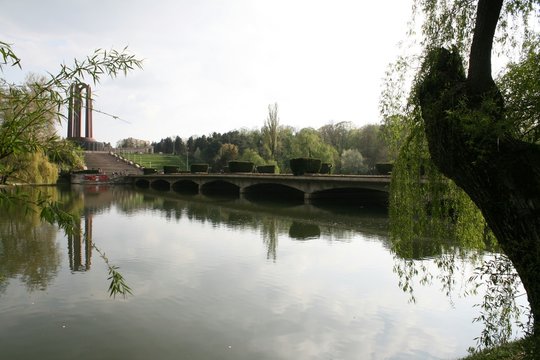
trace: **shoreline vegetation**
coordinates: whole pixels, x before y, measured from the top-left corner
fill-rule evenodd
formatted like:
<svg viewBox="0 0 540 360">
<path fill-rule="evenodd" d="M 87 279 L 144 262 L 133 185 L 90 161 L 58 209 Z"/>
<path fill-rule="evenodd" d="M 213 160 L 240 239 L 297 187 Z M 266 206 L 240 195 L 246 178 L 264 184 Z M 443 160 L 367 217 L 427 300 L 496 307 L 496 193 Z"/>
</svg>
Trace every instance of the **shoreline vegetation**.
<svg viewBox="0 0 540 360">
<path fill-rule="evenodd" d="M 462 358 L 459 360 L 529 360 L 538 359 L 535 356 L 535 349 L 534 342 L 532 337 L 528 337 L 520 339 L 492 348 L 486 349 Z"/>
</svg>

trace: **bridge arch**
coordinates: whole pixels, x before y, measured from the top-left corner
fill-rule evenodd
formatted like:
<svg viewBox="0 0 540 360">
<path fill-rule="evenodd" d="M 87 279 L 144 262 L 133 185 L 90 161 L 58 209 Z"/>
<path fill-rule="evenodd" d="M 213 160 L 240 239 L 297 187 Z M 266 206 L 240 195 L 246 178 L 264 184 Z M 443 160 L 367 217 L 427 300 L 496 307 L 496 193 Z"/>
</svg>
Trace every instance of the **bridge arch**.
<svg viewBox="0 0 540 360">
<path fill-rule="evenodd" d="M 150 185 L 152 189 L 160 191 L 170 191 L 171 187 L 170 183 L 168 181 L 161 179 L 156 179 L 158 180 L 154 180 Z"/>
<path fill-rule="evenodd" d="M 191 180 L 179 180 L 181 181 L 177 181 L 172 184 L 172 190 L 175 192 L 186 194 L 195 194 L 199 193 L 199 184 Z"/>
<path fill-rule="evenodd" d="M 147 189 L 150 187 L 150 182 L 148 180 L 144 179 L 137 179 L 135 182 L 135 186 L 138 187 L 142 188 Z"/>
</svg>

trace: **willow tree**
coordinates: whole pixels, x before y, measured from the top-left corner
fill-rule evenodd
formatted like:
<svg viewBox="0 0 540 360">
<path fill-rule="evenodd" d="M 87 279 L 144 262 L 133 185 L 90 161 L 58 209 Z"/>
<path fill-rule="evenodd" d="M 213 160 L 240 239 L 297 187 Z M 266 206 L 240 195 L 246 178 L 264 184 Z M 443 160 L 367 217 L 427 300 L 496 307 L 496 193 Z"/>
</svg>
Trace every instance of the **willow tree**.
<svg viewBox="0 0 540 360">
<path fill-rule="evenodd" d="M 0 76 L 0 179 L 13 169 L 13 162 L 3 160 L 14 158 L 28 161 L 40 154 L 47 154 L 50 159 L 63 162 L 75 160 L 66 158 L 64 150 L 67 146 L 68 153 L 71 148 L 61 141 L 59 137 L 48 130 L 65 118 L 63 112 L 68 102 L 69 90 L 73 83 L 92 81 L 96 83 L 105 76 L 114 78 L 120 74 L 126 74 L 133 69 L 142 67 L 142 62 L 126 50 L 120 51 L 113 50 L 109 51 L 99 49 L 82 60 L 75 60 L 73 65 L 61 65 L 58 73 L 49 73 L 48 77 L 22 85 L 11 82 Z M 0 203 L 23 204 L 28 210 L 37 209 L 41 218 L 51 223 L 56 223 L 68 233 L 75 231 L 75 214 L 70 214 L 62 209 L 59 203 L 42 194 L 34 198 L 29 197 L 25 190 L 11 192 L 0 190 Z M 0 72 L 7 66 L 21 68 L 21 61 L 12 48 L 10 44 L 0 41 Z M 111 294 L 121 293 L 125 295 L 130 291 L 115 267 L 110 265 L 106 257 L 102 255 L 109 269 L 111 284 Z M 35 172 L 49 172 L 42 168 Z"/>
<path fill-rule="evenodd" d="M 540 0 L 415 0 L 413 10 L 420 25 L 419 46 L 423 49 L 408 97 L 403 84 L 407 83 L 406 68 L 411 69 L 411 58 L 403 58 L 397 61 L 389 79 L 389 86 L 383 95 L 382 110 L 387 120 L 385 126 L 399 152 L 393 175 L 391 200 L 392 236 L 396 252 L 403 254 L 410 253 L 419 239 L 425 236 L 448 238 L 479 248 L 496 243 L 512 263 L 525 289 L 534 321 L 533 332 L 537 339 L 540 334 L 540 146 L 538 142 L 539 120 L 539 77 L 538 53 L 540 37 L 532 23 L 537 24 L 540 13 Z M 492 58 L 495 53 L 499 62 L 508 59 L 499 86 L 493 75 Z M 406 97 L 407 102 L 394 101 Z"/>
</svg>

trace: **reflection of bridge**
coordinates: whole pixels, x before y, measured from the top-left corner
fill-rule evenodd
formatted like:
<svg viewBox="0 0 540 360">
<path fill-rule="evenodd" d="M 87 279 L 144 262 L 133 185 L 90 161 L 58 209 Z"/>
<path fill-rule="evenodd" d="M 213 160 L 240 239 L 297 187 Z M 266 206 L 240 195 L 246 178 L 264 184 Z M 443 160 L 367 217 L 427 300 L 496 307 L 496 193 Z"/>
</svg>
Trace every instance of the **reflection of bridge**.
<svg viewBox="0 0 540 360">
<path fill-rule="evenodd" d="M 172 191 L 181 193 L 204 194 L 236 194 L 241 197 L 246 196 L 265 196 L 292 198 L 303 198 L 305 202 L 318 199 L 354 199 L 373 201 L 386 201 L 388 196 L 390 176 L 317 175 L 299 176 L 271 174 L 191 174 L 187 174 L 150 175 L 130 176 L 135 186 L 143 188 L 149 188 L 163 192 Z"/>
</svg>

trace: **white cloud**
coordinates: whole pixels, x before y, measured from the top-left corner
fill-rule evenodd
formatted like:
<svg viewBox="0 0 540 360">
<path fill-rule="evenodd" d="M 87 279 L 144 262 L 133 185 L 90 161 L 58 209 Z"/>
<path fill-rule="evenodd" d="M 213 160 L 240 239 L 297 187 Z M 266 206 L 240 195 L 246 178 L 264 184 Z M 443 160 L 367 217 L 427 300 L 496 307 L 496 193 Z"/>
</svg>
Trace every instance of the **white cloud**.
<svg viewBox="0 0 540 360">
<path fill-rule="evenodd" d="M 43 72 L 56 70 L 59 64 L 90 53 L 97 48 L 122 48 L 128 44 L 130 50 L 146 60 L 144 71 L 111 81 L 104 81 L 93 88 L 99 96 L 94 107 L 130 121 L 128 124 L 96 115 L 94 135 L 99 140 L 115 143 L 119 139 L 129 136 L 151 140 L 177 134 L 183 137 L 262 126 L 268 103 L 279 102 L 282 123 L 296 127 L 319 127 L 331 121 L 351 121 L 358 125 L 378 121 L 378 95 L 386 64 L 393 60 L 399 40 L 404 36 L 410 2 L 396 0 L 374 2 L 342 1 L 243 1 L 226 2 L 209 0 L 203 1 L 109 2 L 55 1 L 45 2 L 27 1 L 3 3 L 1 38 L 11 43 L 22 58 L 25 71 Z M 10 72 L 5 75 L 15 76 L 24 77 Z"/>
</svg>

